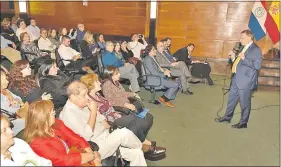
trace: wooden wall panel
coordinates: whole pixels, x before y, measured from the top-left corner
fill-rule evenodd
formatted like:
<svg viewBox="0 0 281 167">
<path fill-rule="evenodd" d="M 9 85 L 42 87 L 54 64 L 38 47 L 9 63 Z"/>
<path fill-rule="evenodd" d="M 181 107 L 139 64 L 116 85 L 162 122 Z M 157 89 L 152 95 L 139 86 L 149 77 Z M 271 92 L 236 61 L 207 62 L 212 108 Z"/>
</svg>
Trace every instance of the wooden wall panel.
<svg viewBox="0 0 281 167">
<path fill-rule="evenodd" d="M 14 9 L 10 9 L 9 5 L 9 1 L 2 1 L 0 2 L 1 8 L 1 13 L 14 13 Z"/>
<path fill-rule="evenodd" d="M 196 46 L 194 56 L 202 57 L 223 58 L 227 58 L 229 52 L 234 46 L 235 42 L 239 41 L 241 31 L 248 28 L 248 23 L 252 7 L 254 2 L 158 2 L 158 10 L 156 34 L 157 40 L 167 37 L 167 36 L 172 38 L 172 52 L 174 52 L 178 49 L 185 46 L 192 41 Z M 256 43 L 262 48 L 263 53 L 267 52 L 269 48 L 274 47 L 269 37 L 266 36 Z"/>
<path fill-rule="evenodd" d="M 84 23 L 86 30 L 89 30 L 93 32 L 100 32 L 105 34 L 116 35 L 129 35 L 132 33 L 148 33 L 145 32 L 147 21 L 147 17 L 149 17 L 149 13 L 147 13 L 147 2 L 95 2 L 89 1 L 87 6 L 83 6 L 83 1 L 77 2 L 38 2 L 29 2 L 30 8 L 30 15 L 36 19 L 39 26 L 42 27 L 49 28 L 53 27 L 56 28 L 65 27 L 69 29 L 75 27 L 76 29 L 78 23 Z"/>
</svg>

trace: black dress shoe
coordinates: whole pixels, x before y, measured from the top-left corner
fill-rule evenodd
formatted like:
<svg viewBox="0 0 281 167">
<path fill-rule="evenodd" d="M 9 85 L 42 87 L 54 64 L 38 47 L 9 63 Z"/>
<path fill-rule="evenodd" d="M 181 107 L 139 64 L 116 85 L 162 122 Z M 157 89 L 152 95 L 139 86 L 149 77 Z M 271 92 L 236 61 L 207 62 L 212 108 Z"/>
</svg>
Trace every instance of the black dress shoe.
<svg viewBox="0 0 281 167">
<path fill-rule="evenodd" d="M 226 122 L 230 123 L 230 119 L 227 119 L 223 117 L 219 118 L 215 118 L 215 121 L 218 122 Z"/>
<path fill-rule="evenodd" d="M 245 128 L 247 128 L 247 124 L 243 124 L 237 123 L 239 124 L 232 125 L 232 128 L 240 129 Z"/>
<path fill-rule="evenodd" d="M 184 91 L 182 91 L 183 94 L 192 95 L 193 95 L 193 92 L 192 92 L 188 90 Z"/>
</svg>

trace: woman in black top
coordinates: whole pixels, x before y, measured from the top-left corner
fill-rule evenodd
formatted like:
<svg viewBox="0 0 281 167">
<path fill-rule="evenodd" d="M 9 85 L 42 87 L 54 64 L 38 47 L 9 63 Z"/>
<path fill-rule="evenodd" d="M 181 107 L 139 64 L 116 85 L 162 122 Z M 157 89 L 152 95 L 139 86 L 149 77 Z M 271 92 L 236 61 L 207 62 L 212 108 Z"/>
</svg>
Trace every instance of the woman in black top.
<svg viewBox="0 0 281 167">
<path fill-rule="evenodd" d="M 30 103 L 37 100 L 48 100 L 52 99 L 52 95 L 48 94 L 41 89 L 36 82 L 34 78 L 31 77 L 31 71 L 28 60 L 23 59 L 25 60 L 19 60 L 15 62 L 10 70 L 9 77 L 9 85 L 8 89 L 13 93 L 21 98 L 23 102 L 27 102 Z"/>
<path fill-rule="evenodd" d="M 38 75 L 40 87 L 44 92 L 50 93 L 53 98 L 52 100 L 56 108 L 57 107 L 64 106 L 67 100 L 67 96 L 66 91 L 68 84 L 72 82 L 72 78 L 69 77 L 59 70 L 59 69 L 56 64 L 55 60 L 45 60 L 40 67 L 38 71 Z"/>
<path fill-rule="evenodd" d="M 135 58 L 133 52 L 127 48 L 127 42 L 124 40 L 122 40 L 119 42 L 121 46 L 120 50 L 125 61 L 135 65 L 136 68 L 139 73 L 139 76 L 142 76 L 142 61 L 138 60 L 140 59 Z"/>
<path fill-rule="evenodd" d="M 1 23 L 1 35 L 6 39 L 11 41 L 15 43 L 19 41 L 18 40 L 15 33 L 11 27 L 10 23 L 10 19 L 8 18 L 4 18 L 2 22 Z"/>
</svg>

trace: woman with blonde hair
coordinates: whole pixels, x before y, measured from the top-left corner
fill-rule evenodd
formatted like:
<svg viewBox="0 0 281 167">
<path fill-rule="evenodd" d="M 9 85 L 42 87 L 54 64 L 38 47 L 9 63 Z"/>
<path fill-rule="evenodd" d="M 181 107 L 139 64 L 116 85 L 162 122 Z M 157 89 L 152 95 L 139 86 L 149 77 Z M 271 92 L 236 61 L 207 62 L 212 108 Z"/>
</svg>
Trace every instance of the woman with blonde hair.
<svg viewBox="0 0 281 167">
<path fill-rule="evenodd" d="M 115 124 L 120 127 L 125 127 L 133 132 L 139 139 L 143 144 L 143 150 L 145 153 L 145 157 L 152 156 L 159 156 L 164 154 L 166 150 L 165 148 L 161 147 L 156 147 L 156 142 L 147 140 L 146 137 L 153 123 L 153 116 L 149 113 L 146 114 L 145 118 L 140 118 L 134 114 L 132 113 L 128 113 L 128 115 L 121 113 L 116 112 L 113 107 L 108 100 L 99 93 L 100 90 L 101 92 L 101 83 L 99 82 L 98 75 L 96 74 L 89 74 L 82 76 L 80 79 L 87 87 L 89 91 L 89 95 L 90 99 L 96 102 L 98 107 L 98 110 L 101 115 L 104 115 L 107 121 Z M 120 97 L 118 98 L 124 98 L 119 94 L 116 95 Z"/>
<path fill-rule="evenodd" d="M 93 37 L 93 34 L 91 32 L 87 31 L 84 36 L 82 41 L 80 45 L 81 50 L 82 54 L 83 57 L 87 59 L 87 58 L 95 56 L 98 54 L 99 49 L 98 49 Z"/>
<path fill-rule="evenodd" d="M 55 115 L 54 106 L 52 102 L 47 100 L 42 100 L 34 102 L 30 105 L 26 122 L 26 127 L 24 133 L 24 139 L 39 156 L 46 158 L 51 160 L 54 166 L 80 166 L 83 164 L 87 164 L 93 166 L 100 166 L 100 156 L 98 152 L 93 152 L 91 149 L 89 144 L 83 138 L 79 136 L 66 126 L 61 120 L 55 119 Z"/>
</svg>

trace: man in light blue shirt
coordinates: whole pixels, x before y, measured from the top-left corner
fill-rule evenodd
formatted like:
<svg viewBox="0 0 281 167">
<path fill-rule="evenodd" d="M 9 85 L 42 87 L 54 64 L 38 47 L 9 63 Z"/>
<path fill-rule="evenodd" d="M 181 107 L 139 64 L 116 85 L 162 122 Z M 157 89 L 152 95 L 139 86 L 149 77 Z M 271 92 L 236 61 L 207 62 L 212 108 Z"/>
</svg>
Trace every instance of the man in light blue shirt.
<svg viewBox="0 0 281 167">
<path fill-rule="evenodd" d="M 28 28 L 30 32 L 32 36 L 33 41 L 34 40 L 39 39 L 40 35 L 40 29 L 39 29 L 37 25 L 36 27 L 36 22 L 34 18 L 30 18 L 29 21 L 30 19 L 30 24 L 31 25 L 27 26 L 27 30 Z"/>
<path fill-rule="evenodd" d="M 12 41 L 5 39 L 1 34 L 1 49 L 4 48 L 10 47 L 7 45 L 11 44 L 15 50 L 16 46 Z"/>
</svg>

